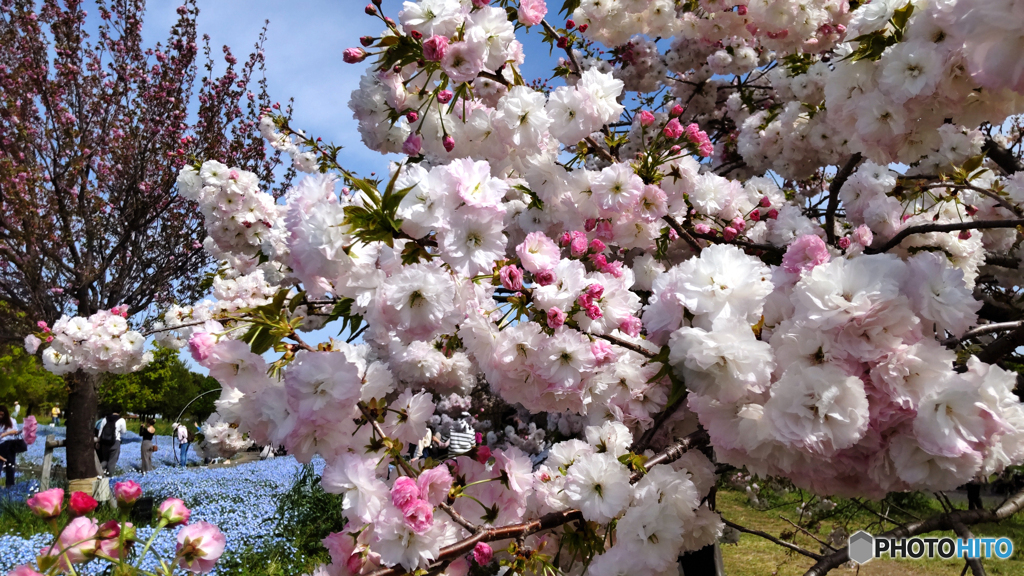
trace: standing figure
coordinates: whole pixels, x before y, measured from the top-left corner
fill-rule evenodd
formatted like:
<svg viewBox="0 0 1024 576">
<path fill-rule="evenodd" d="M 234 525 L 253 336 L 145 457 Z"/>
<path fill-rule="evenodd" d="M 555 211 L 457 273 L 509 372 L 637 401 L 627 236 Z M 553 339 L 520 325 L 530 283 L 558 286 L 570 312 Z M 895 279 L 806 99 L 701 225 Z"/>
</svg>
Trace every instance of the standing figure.
<svg viewBox="0 0 1024 576">
<path fill-rule="evenodd" d="M 189 444 L 189 432 L 186 424 L 175 423 L 174 427 L 175 431 L 175 435 L 179 445 L 180 459 L 180 466 L 185 468 L 187 460 L 187 455 Z"/>
<path fill-rule="evenodd" d="M 5 479 L 5 485 L 8 489 L 13 486 L 14 482 L 16 458 L 15 441 L 19 439 L 20 431 L 15 420 L 11 416 L 6 407 L 0 407 L 0 465 L 2 465 Z"/>
<path fill-rule="evenodd" d="M 140 428 L 140 435 L 142 439 L 141 448 L 141 470 L 143 474 L 153 470 L 152 459 L 153 447 L 153 440 L 155 433 L 155 423 L 154 419 L 150 418 L 144 421 Z"/>
<path fill-rule="evenodd" d="M 60 419 L 61 411 L 58 404 L 57 406 L 56 404 L 52 407 L 51 412 L 52 419 L 50 425 L 56 427 L 60 425 Z"/>
<path fill-rule="evenodd" d="M 97 452 L 103 474 L 109 477 L 114 475 L 119 457 L 122 434 L 127 432 L 126 422 L 120 415 L 118 410 L 115 410 L 100 421 L 97 426 Z"/>
</svg>

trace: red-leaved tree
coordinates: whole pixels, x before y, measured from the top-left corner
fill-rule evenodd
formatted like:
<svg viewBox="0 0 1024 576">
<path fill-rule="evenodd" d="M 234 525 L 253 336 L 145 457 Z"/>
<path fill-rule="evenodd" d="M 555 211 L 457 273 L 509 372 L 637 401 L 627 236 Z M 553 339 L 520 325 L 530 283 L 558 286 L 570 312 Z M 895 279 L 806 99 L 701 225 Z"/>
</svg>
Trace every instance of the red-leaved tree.
<svg viewBox="0 0 1024 576">
<path fill-rule="evenodd" d="M 142 36 L 145 0 L 96 1 L 92 18 L 79 0 L 0 0 L 0 177 L 0 340 L 20 339 L 29 328 L 22 318 L 56 320 L 63 314 L 86 315 L 124 303 L 135 324 L 145 324 L 156 305 L 191 300 L 202 292 L 203 272 L 212 262 L 201 246 L 206 234 L 196 206 L 178 195 L 175 184 L 177 170 L 191 158 L 216 158 L 257 173 L 265 186 L 272 186 L 278 155 L 266 153 L 255 126 L 260 110 L 270 106 L 263 73 L 262 34 L 253 54 L 240 64 L 225 45 L 226 70 L 217 78 L 208 39 L 205 35 L 205 65 L 198 58 L 204 45 L 197 40 L 196 19 L 199 12 L 193 0 L 185 0 L 165 42 L 146 48 Z M 80 371 L 68 376 L 68 473 L 70 479 L 94 477 L 93 432 L 97 404 L 95 376 Z"/>
</svg>

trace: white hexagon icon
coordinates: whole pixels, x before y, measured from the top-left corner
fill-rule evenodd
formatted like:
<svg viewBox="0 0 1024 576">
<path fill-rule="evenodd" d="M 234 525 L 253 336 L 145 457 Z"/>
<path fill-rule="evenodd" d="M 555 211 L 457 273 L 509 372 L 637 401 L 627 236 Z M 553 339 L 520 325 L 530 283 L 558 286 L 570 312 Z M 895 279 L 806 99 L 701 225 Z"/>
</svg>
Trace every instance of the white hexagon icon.
<svg viewBox="0 0 1024 576">
<path fill-rule="evenodd" d="M 874 539 L 872 535 L 862 530 L 851 535 L 848 541 L 848 554 L 851 560 L 859 564 L 864 564 L 873 558 Z"/>
</svg>

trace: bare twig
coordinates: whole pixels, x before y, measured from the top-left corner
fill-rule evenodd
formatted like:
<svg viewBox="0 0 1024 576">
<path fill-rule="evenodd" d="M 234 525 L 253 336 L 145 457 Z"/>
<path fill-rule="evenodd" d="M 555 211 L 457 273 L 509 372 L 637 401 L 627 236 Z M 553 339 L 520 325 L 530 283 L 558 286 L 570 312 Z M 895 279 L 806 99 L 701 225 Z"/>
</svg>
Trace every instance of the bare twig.
<svg viewBox="0 0 1024 576">
<path fill-rule="evenodd" d="M 997 164 L 1008 176 L 1022 170 L 1022 166 L 1013 153 L 1008 150 L 990 138 L 986 138 L 982 149 L 993 162 Z"/>
<path fill-rule="evenodd" d="M 765 532 L 744 527 L 734 523 L 728 520 L 723 517 L 723 522 L 727 525 L 739 531 L 761 537 L 781 546 L 798 553 L 814 559 L 820 562 L 823 559 L 821 555 L 811 552 L 801 547 L 773 536 Z"/>
<path fill-rule="evenodd" d="M 832 546 L 819 538 L 801 526 L 797 524 L 785 517 L 780 515 L 779 518 L 785 521 L 791 525 L 795 528 L 813 539 L 823 546 L 831 550 L 835 551 L 836 549 Z"/>
<path fill-rule="evenodd" d="M 1002 331 L 1017 329 L 1024 325 L 1024 321 L 1015 321 L 1011 322 L 1006 322 L 994 323 L 982 325 L 967 331 L 959 338 L 951 338 L 943 341 L 944 344 L 949 345 L 955 344 L 975 337 Z"/>
<path fill-rule="evenodd" d="M 825 219 L 825 229 L 828 243 L 834 246 L 836 242 L 835 227 L 835 213 L 838 207 L 840 191 L 842 187 L 853 172 L 863 159 L 861 153 L 854 153 L 848 160 L 845 165 L 838 170 L 829 187 L 829 195 Z"/>
<path fill-rule="evenodd" d="M 865 254 L 883 253 L 897 246 L 907 237 L 911 235 L 934 232 L 947 232 L 977 229 L 988 229 L 1011 228 L 1024 225 L 1024 217 L 1019 219 L 974 221 L 940 224 L 926 224 L 908 227 L 901 230 L 880 247 L 876 248 L 865 248 Z"/>
<path fill-rule="evenodd" d="M 688 232 L 670 215 L 667 215 L 662 218 L 670 225 L 670 227 L 675 231 L 677 235 L 685 240 L 695 252 L 700 253 L 702 248 L 694 237 Z"/>
<path fill-rule="evenodd" d="M 584 140 L 588 147 L 588 152 L 593 152 L 594 154 L 607 161 L 613 163 L 617 162 L 617 159 L 613 155 L 598 144 L 592 137 L 588 136 Z"/>
</svg>

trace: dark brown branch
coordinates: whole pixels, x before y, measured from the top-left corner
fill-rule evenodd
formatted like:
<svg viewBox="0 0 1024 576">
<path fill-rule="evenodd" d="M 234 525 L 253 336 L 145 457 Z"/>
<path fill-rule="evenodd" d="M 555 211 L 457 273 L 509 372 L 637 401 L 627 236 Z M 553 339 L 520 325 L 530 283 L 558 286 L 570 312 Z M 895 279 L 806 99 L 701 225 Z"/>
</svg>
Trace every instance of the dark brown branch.
<svg viewBox="0 0 1024 576">
<path fill-rule="evenodd" d="M 904 228 L 879 248 L 865 248 L 865 254 L 883 253 L 897 246 L 906 238 L 911 235 L 934 232 L 947 232 L 978 229 L 988 229 L 1011 228 L 1024 225 L 1024 218 L 1019 219 L 999 220 L 989 220 L 962 222 L 942 224 L 925 224 Z"/>
<path fill-rule="evenodd" d="M 700 253 L 702 248 L 694 237 L 688 232 L 670 215 L 663 216 L 663 218 L 677 234 L 681 238 L 685 240 L 695 252 Z"/>
<path fill-rule="evenodd" d="M 598 144 L 592 137 L 588 136 L 584 140 L 588 147 L 588 152 L 591 152 L 603 159 L 614 164 L 618 160 L 613 155 Z"/>
<path fill-rule="evenodd" d="M 1009 176 L 1022 170 L 1022 166 L 1013 153 L 1008 150 L 990 138 L 987 138 L 983 144 L 982 151 Z"/>
<path fill-rule="evenodd" d="M 968 526 L 981 523 L 998 522 L 1007 518 L 1024 508 L 1024 489 L 1011 497 L 994 510 L 977 509 L 973 510 L 958 510 L 937 515 L 898 527 L 874 537 L 877 538 L 905 538 L 941 530 L 953 530 L 955 522 Z M 806 576 L 823 576 L 833 569 L 843 564 L 849 560 L 848 549 L 844 548 L 837 552 L 823 557 L 803 575 Z"/>
<path fill-rule="evenodd" d="M 980 558 L 972 558 L 968 556 L 966 560 L 967 567 L 969 567 L 973 575 L 974 576 L 986 576 L 986 573 Z M 967 540 L 975 538 L 970 530 L 961 522 L 954 520 L 952 523 L 952 527 L 955 533 L 962 539 Z"/>
<path fill-rule="evenodd" d="M 1019 346 L 1024 345 L 1024 326 L 1021 326 L 997 339 L 988 345 L 975 356 L 983 362 L 991 364 L 998 361 L 1015 350 Z"/>
<path fill-rule="evenodd" d="M 829 187 L 829 195 L 825 219 L 825 229 L 828 243 L 833 246 L 836 244 L 835 225 L 835 213 L 838 207 L 839 202 L 840 190 L 847 180 L 863 159 L 861 153 L 854 153 L 848 160 L 845 165 L 838 170 Z"/>
<path fill-rule="evenodd" d="M 814 559 L 819 562 L 822 560 L 822 556 L 809 551 L 801 547 L 786 541 L 782 540 L 762 531 L 747 528 L 734 523 L 728 520 L 723 517 L 723 521 L 726 525 L 739 531 L 761 537 L 781 546 L 798 553 Z"/>
<path fill-rule="evenodd" d="M 577 76 L 581 76 L 581 67 L 577 61 L 574 53 L 573 53 L 571 44 L 566 44 L 564 50 L 571 65 L 571 72 Z M 543 19 L 541 23 L 547 33 L 557 39 L 559 36 L 557 32 Z"/>
</svg>

